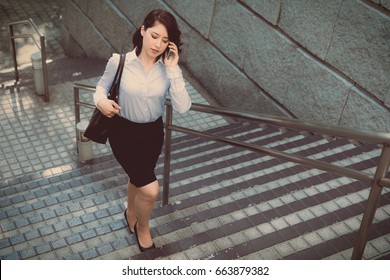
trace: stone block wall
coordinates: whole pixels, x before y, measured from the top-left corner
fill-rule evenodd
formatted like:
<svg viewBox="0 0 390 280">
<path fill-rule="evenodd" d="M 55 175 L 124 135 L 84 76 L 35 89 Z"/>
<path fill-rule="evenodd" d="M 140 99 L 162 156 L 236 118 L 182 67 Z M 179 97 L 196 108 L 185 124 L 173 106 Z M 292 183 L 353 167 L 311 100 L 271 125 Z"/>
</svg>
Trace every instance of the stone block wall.
<svg viewBox="0 0 390 280">
<path fill-rule="evenodd" d="M 157 8 L 167 9 L 177 17 L 182 32 L 184 44 L 180 61 L 222 106 L 262 113 L 295 117 L 299 119 L 384 132 L 390 132 L 390 0 L 196 0 L 125 0 L 64 0 L 63 27 L 63 44 L 69 55 L 110 58 L 112 52 L 123 52 L 131 49 L 131 36 L 142 23 L 144 16 L 151 10 Z"/>
</svg>

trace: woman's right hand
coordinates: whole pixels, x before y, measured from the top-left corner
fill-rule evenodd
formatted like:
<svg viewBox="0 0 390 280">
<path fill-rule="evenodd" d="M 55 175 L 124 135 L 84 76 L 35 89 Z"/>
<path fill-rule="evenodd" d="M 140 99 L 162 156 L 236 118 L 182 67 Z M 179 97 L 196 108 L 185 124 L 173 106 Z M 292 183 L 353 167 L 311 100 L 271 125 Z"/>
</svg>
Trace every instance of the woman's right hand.
<svg viewBox="0 0 390 280">
<path fill-rule="evenodd" d="M 118 113 L 121 108 L 115 101 L 108 99 L 100 99 L 97 104 L 97 108 L 99 109 L 102 114 L 110 118 L 114 116 L 115 114 L 119 114 Z"/>
</svg>

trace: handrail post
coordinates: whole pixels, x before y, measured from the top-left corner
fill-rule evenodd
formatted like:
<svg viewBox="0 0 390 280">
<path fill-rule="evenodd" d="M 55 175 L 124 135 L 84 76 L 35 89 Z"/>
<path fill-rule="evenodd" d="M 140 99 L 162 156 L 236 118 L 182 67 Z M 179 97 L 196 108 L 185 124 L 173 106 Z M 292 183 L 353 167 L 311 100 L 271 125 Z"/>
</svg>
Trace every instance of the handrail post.
<svg viewBox="0 0 390 280">
<path fill-rule="evenodd" d="M 74 101 L 75 117 L 75 124 L 76 126 L 79 121 L 80 123 L 80 109 L 78 104 L 79 102 L 79 88 L 75 87 L 74 88 Z"/>
<path fill-rule="evenodd" d="M 9 25 L 9 30 L 11 45 L 12 46 L 13 58 L 14 65 L 15 79 L 17 81 L 19 81 L 19 76 L 17 64 L 16 51 L 14 35 L 13 25 Z"/>
<path fill-rule="evenodd" d="M 373 182 L 367 202 L 365 209 L 360 227 L 357 241 L 353 251 L 351 259 L 356 260 L 361 259 L 368 239 L 369 232 L 372 226 L 373 221 L 377 207 L 377 203 L 381 194 L 382 190 L 382 186 L 380 186 L 379 181 L 382 178 L 386 176 L 390 163 L 390 145 L 384 145 L 382 151 L 377 169 L 374 177 Z"/>
<path fill-rule="evenodd" d="M 170 172 L 171 150 L 171 144 L 172 132 L 170 128 L 172 124 L 172 116 L 173 112 L 172 105 L 170 104 L 166 104 L 166 112 L 165 133 L 165 139 L 164 143 L 165 147 L 164 154 L 164 165 L 163 186 L 163 205 L 167 205 L 169 201 L 169 192 Z"/>
<path fill-rule="evenodd" d="M 44 36 L 40 36 L 40 46 L 42 62 L 43 79 L 44 87 L 44 95 L 45 93 L 44 100 L 45 102 L 49 102 L 49 98 L 48 81 L 48 77 L 46 59 L 46 53 L 45 42 L 45 38 Z"/>
<path fill-rule="evenodd" d="M 79 102 L 79 89 L 78 87 L 74 87 L 74 103 L 75 121 L 75 128 L 80 121 L 80 108 L 78 104 Z M 77 130 L 76 132 L 76 142 L 77 140 Z"/>
</svg>

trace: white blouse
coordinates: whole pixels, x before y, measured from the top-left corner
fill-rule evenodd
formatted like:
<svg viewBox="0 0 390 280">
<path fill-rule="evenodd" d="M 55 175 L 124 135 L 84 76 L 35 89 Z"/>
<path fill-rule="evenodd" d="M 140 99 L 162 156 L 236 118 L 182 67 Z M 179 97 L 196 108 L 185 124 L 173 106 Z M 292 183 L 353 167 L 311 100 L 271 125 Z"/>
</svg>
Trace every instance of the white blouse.
<svg viewBox="0 0 390 280">
<path fill-rule="evenodd" d="M 135 123 L 146 123 L 154 121 L 164 114 L 164 106 L 166 95 L 170 97 L 174 109 L 180 113 L 186 113 L 190 108 L 192 103 L 187 91 L 185 85 L 181 70 L 178 66 L 166 68 L 161 57 L 149 71 L 145 72 L 142 64 L 136 55 L 135 50 L 131 52 L 127 53 L 119 89 L 119 98 L 118 103 L 121 108 L 118 115 Z M 97 85 L 93 98 L 96 106 L 100 98 L 106 98 L 114 78 L 119 63 L 120 55 L 115 53 L 109 60 L 107 64 L 104 72 Z"/>
</svg>

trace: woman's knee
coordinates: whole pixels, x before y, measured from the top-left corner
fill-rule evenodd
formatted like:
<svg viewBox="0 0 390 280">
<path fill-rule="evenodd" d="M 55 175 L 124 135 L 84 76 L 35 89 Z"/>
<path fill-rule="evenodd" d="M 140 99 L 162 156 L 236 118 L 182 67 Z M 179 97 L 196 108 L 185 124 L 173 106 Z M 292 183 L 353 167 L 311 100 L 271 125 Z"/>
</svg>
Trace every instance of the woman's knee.
<svg viewBox="0 0 390 280">
<path fill-rule="evenodd" d="M 158 196 L 158 194 L 159 186 L 157 181 L 154 181 L 154 182 L 139 188 L 138 191 L 141 196 L 142 196 L 142 199 L 147 200 L 151 202 L 155 202 Z"/>
</svg>

